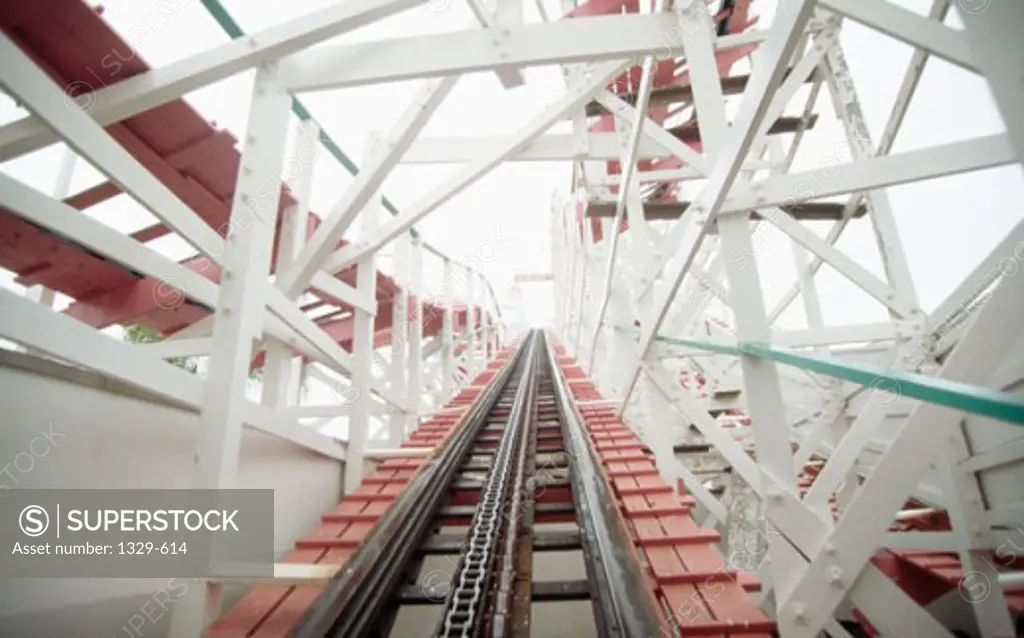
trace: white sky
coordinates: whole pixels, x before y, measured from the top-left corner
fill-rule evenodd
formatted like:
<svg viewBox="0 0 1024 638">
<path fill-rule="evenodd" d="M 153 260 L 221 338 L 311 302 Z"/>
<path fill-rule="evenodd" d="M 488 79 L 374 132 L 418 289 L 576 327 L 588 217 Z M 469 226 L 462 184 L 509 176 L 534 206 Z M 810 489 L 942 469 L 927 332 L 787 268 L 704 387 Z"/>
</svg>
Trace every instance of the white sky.
<svg viewBox="0 0 1024 638">
<path fill-rule="evenodd" d="M 921 302 L 926 310 L 933 309 L 1021 217 L 1024 187 L 1019 167 L 1012 167 L 891 189 L 890 197 Z M 428 241 L 457 260 L 472 255 L 499 227 L 502 235 L 513 239 L 483 269 L 504 299 L 516 272 L 550 272 L 550 219 L 552 194 L 568 192 L 571 167 L 565 164 L 515 163 L 502 166 L 434 213 L 419 227 Z M 895 153 L 1003 131 L 984 80 L 932 58 L 895 146 Z M 527 86 L 505 91 L 492 73 L 474 74 L 463 78 L 426 127 L 426 136 L 484 135 L 513 132 L 563 91 L 561 72 L 555 67 L 526 69 Z M 153 2 L 109 0 L 104 15 L 121 33 L 131 33 L 142 56 L 153 66 L 162 66 L 228 40 L 198 0 L 185 0 L 171 22 L 154 29 Z M 313 115 L 358 164 L 367 132 L 387 132 L 420 83 L 412 81 L 301 96 Z M 843 40 L 873 136 L 879 137 L 910 54 L 909 47 L 850 22 L 843 29 Z M 436 0 L 434 6 L 446 1 L 452 6 L 445 14 L 418 8 L 335 40 L 345 42 L 458 30 L 474 22 L 466 4 L 458 0 Z M 202 115 L 242 138 L 249 104 L 251 71 L 186 96 Z M 882 308 L 827 267 L 818 276 L 826 322 L 841 324 L 885 319 Z M 230 0 L 224 3 L 242 28 L 251 33 L 328 4 L 334 0 L 309 0 L 287 3 L 276 0 Z M 835 152 L 843 137 L 825 89 L 818 104 L 819 124 L 805 139 L 793 170 L 812 170 Z M 401 209 L 427 194 L 457 166 L 397 168 L 385 183 L 385 193 Z M 772 233 L 765 233 L 766 247 L 758 260 L 770 306 L 792 284 L 794 273 L 789 247 Z M 1 169 L 42 190 L 50 191 L 62 150 L 54 147 L 3 165 Z M 352 178 L 324 152 L 315 170 L 313 210 L 323 215 Z M 91 215 L 127 232 L 149 225 L 154 220 L 124 195 L 88 211 Z M 869 223 L 861 221 L 848 230 L 838 246 L 878 275 L 882 272 Z M 528 320 L 545 323 L 552 311 L 552 286 L 529 283 L 523 291 Z M 99 182 L 99 175 L 87 166 L 76 171 L 72 193 Z M 166 238 L 153 243 L 177 259 L 192 252 L 178 239 Z M 0 123 L 24 115 L 5 99 L 0 99 Z M 425 268 L 429 284 L 441 278 L 437 260 L 428 258 Z M 931 0 L 902 0 L 897 3 L 924 14 Z M 791 327 L 804 322 L 797 303 L 782 323 Z M 758 0 L 754 7 L 770 20 L 774 2 Z M 526 21 L 539 20 L 535 6 L 527 2 Z M 556 0 L 545 0 L 550 13 L 558 15 Z M 794 114 L 803 104 L 798 97 L 789 111 Z M 829 226 L 823 224 L 814 229 L 824 236 Z M 7 272 L 2 283 L 12 286 Z"/>
</svg>

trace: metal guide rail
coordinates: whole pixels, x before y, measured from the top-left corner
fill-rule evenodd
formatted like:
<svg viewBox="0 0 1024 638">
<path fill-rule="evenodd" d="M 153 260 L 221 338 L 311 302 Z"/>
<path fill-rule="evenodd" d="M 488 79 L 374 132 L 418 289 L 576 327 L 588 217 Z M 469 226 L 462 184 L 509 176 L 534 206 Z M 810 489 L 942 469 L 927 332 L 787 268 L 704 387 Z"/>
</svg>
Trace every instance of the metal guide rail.
<svg viewBox="0 0 1024 638">
<path fill-rule="evenodd" d="M 523 341 L 514 359 L 494 381 L 442 453 L 421 471 L 290 634 L 300 638 L 412 635 L 398 620 L 403 610 L 431 605 L 439 613 L 434 623 L 418 625 L 413 635 L 453 637 L 501 636 L 528 637 L 535 626 L 534 603 L 591 600 L 594 631 L 601 637 L 651 637 L 660 635 L 657 611 L 647 592 L 628 536 L 622 535 L 613 502 L 596 487 L 594 460 L 571 410 L 566 412 L 567 393 L 560 376 L 552 374 L 552 356 L 541 332 L 535 330 Z M 573 581 L 533 580 L 534 552 L 581 552 L 587 577 Z M 447 557 L 448 569 L 427 570 L 427 559 Z M 535 524 L 560 523 L 558 532 L 538 532 Z"/>
</svg>

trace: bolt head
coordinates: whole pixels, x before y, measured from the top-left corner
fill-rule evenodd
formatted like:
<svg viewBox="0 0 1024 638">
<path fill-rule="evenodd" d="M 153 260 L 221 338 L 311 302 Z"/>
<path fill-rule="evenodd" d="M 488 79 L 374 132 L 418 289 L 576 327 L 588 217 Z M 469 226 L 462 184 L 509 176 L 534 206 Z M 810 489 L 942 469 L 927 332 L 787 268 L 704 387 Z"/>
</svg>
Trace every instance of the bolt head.
<svg viewBox="0 0 1024 638">
<path fill-rule="evenodd" d="M 796 602 L 791 605 L 791 608 L 794 620 L 798 623 L 803 623 L 806 621 L 806 617 L 807 609 L 806 605 L 800 602 Z"/>
</svg>

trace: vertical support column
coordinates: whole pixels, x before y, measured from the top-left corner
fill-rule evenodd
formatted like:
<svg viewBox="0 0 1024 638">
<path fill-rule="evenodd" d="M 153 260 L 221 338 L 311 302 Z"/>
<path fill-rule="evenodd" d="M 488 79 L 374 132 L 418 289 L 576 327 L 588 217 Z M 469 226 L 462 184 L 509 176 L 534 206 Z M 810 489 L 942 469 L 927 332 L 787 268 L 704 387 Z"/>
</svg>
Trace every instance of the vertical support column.
<svg viewBox="0 0 1024 638">
<path fill-rule="evenodd" d="M 565 335 L 567 340 L 574 322 L 576 311 L 576 283 L 578 268 L 577 262 L 578 242 L 578 226 L 573 217 L 574 206 L 571 202 L 565 204 L 560 212 L 564 229 L 565 255 L 564 277 L 561 283 L 556 282 L 555 295 L 565 297 L 560 334 Z"/>
<path fill-rule="evenodd" d="M 78 157 L 72 148 L 66 148 L 51 192 L 53 199 L 64 200 L 70 192 L 70 187 Z M 55 301 L 55 291 L 42 285 L 34 285 L 26 291 L 26 295 L 35 302 L 48 308 L 52 308 Z M 25 347 L 24 351 L 28 354 L 37 354 L 34 350 Z"/>
<path fill-rule="evenodd" d="M 408 351 L 407 339 L 409 301 L 408 278 L 409 244 L 410 238 L 407 233 L 396 238 L 393 243 L 392 276 L 398 288 L 393 296 L 391 340 L 391 358 L 389 368 L 390 385 L 395 396 L 401 396 L 406 393 L 407 383 L 406 379 Z M 395 408 L 389 415 L 388 441 L 390 446 L 398 446 L 404 438 L 405 423 L 407 414 Z"/>
<path fill-rule="evenodd" d="M 589 297 L 589 291 L 591 275 L 590 271 L 592 261 L 599 259 L 599 252 L 594 242 L 593 229 L 590 218 L 583 218 L 582 222 L 581 247 L 579 263 L 581 275 L 578 296 L 578 311 L 574 321 L 576 330 L 572 354 L 578 360 L 583 360 L 583 354 L 580 348 L 582 336 L 584 332 L 583 328 L 590 310 Z M 596 257 L 591 253 L 598 253 Z"/>
<path fill-rule="evenodd" d="M 493 356 L 496 357 L 501 347 L 502 340 L 501 339 L 501 325 L 498 318 L 498 306 L 496 301 L 494 305 L 493 329 L 492 338 L 493 342 L 492 346 Z"/>
<path fill-rule="evenodd" d="M 945 443 L 944 457 L 941 469 L 946 505 L 964 575 L 958 585 L 961 595 L 966 592 L 982 637 L 1012 636 L 1016 634 L 1004 592 L 999 580 L 999 572 L 991 561 L 991 547 L 996 544 L 989 537 L 984 495 L 976 473 L 962 469 L 961 463 L 971 457 L 964 431 L 964 426 L 962 422 L 955 425 Z M 975 582 L 987 582 L 993 586 L 984 590 L 984 595 L 973 595 Z"/>
<path fill-rule="evenodd" d="M 208 375 L 203 387 L 199 434 L 191 484 L 196 489 L 220 489 L 234 487 L 246 404 L 246 389 L 253 350 L 253 337 L 259 333 L 266 308 L 265 300 L 281 187 L 279 172 L 284 153 L 291 98 L 276 81 L 276 63 L 262 65 L 256 75 L 246 136 L 232 206 L 221 276 L 221 285 L 213 328 L 213 341 Z M 195 638 L 220 613 L 219 588 L 209 583 L 204 587 L 192 587 L 176 605 L 172 614 L 170 638 Z"/>
<path fill-rule="evenodd" d="M 764 493 L 768 495 L 767 512 L 769 519 L 773 519 L 773 509 L 781 503 L 775 495 L 781 490 L 797 495 L 796 480 L 789 443 L 789 429 L 785 417 L 778 371 L 774 362 L 743 356 L 741 360 L 745 395 L 752 420 L 756 454 Z M 747 256 L 747 260 L 729 259 L 726 266 L 735 313 L 737 340 L 768 343 L 771 338 L 751 235 L 749 215 L 720 216 L 718 222 L 723 254 Z M 777 589 L 787 593 L 799 577 L 798 565 L 802 566 L 794 549 L 787 542 L 775 542 L 769 549 L 772 579 Z"/>
<path fill-rule="evenodd" d="M 371 424 L 373 397 L 369 394 L 373 376 L 375 306 L 373 313 L 358 308 L 354 309 L 353 328 L 353 341 L 354 377 L 351 381 L 356 391 L 345 398 L 353 404 L 348 423 L 348 444 L 343 485 L 344 493 L 348 494 L 357 489 L 363 478 L 364 466 L 364 456 Z M 376 300 L 376 284 L 377 280 L 376 253 L 369 253 L 357 265 L 356 284 L 358 293 Z M 360 232 L 362 236 L 370 236 L 377 231 L 382 205 L 382 195 L 379 190 L 373 195 L 360 215 L 361 227 Z M 381 151 L 382 140 L 372 134 L 368 137 L 364 155 L 364 165 L 370 165 L 375 155 Z"/>
<path fill-rule="evenodd" d="M 477 294 L 476 287 L 476 272 L 466 269 L 467 293 L 466 301 L 467 307 L 467 326 L 468 344 L 466 358 L 466 367 L 469 380 L 475 378 L 478 367 L 477 345 L 477 335 L 476 330 L 477 326 L 476 299 Z"/>
<path fill-rule="evenodd" d="M 445 288 L 444 312 L 443 316 L 441 366 L 442 384 L 441 388 L 442 404 L 452 397 L 454 389 L 454 377 L 456 364 L 454 354 L 455 343 L 454 328 L 454 305 L 456 298 L 454 291 L 451 287 L 451 283 L 455 275 L 454 263 L 446 257 L 443 264 L 444 272 L 444 281 L 450 283 Z"/>
<path fill-rule="evenodd" d="M 313 120 L 299 121 L 291 159 L 287 162 L 289 185 L 297 202 L 283 210 L 278 240 L 275 273 L 280 273 L 293 262 L 306 242 L 313 172 L 318 154 L 319 127 Z M 273 339 L 267 339 L 262 403 L 273 408 L 286 406 L 292 398 L 298 403 L 301 399 L 301 368 L 297 377 L 299 394 L 293 397 L 288 393 L 292 386 L 293 358 L 291 351 L 285 344 Z"/>
<path fill-rule="evenodd" d="M 411 432 L 417 422 L 423 398 L 422 373 L 423 305 L 422 250 L 421 239 L 417 237 L 411 240 L 408 257 L 408 275 L 406 279 L 409 297 L 412 305 L 411 314 L 406 332 L 408 341 L 408 365 L 407 388 L 408 405 L 411 411 L 407 416 L 402 439 Z"/>
<path fill-rule="evenodd" d="M 486 281 L 481 271 L 479 274 L 479 281 L 482 299 L 480 307 L 482 330 L 482 339 L 483 349 L 482 358 L 484 362 L 489 361 L 494 355 L 492 339 L 492 329 L 493 331 L 492 319 L 493 311 L 489 309 L 491 305 L 489 295 L 487 291 Z"/>
<path fill-rule="evenodd" d="M 564 281 L 565 274 L 564 269 L 565 250 L 564 229 L 562 222 L 561 209 L 557 194 L 552 199 L 551 212 L 551 222 L 550 226 L 551 240 L 552 279 L 555 292 L 553 299 L 553 322 L 555 330 L 560 334 L 564 334 L 562 320 L 564 313 L 564 302 L 558 291 L 560 283 Z"/>
</svg>

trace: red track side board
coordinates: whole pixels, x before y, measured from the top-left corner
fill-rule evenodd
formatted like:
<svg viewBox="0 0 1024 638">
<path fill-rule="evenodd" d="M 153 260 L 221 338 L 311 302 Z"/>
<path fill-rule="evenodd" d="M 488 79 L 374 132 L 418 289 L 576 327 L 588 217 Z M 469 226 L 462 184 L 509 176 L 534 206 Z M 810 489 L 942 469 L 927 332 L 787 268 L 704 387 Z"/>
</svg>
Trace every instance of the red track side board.
<svg viewBox="0 0 1024 638">
<path fill-rule="evenodd" d="M 659 475 L 651 457 L 634 433 L 616 417 L 614 407 L 580 407 L 590 440 L 606 472 L 606 477 L 619 500 L 619 510 L 639 549 L 652 595 L 667 613 L 665 636 L 672 635 L 670 627 L 677 627 L 682 636 L 768 637 L 777 627 L 748 595 L 747 590 L 756 588 L 749 575 L 730 570 L 716 547 L 720 535 L 713 530 L 700 528 L 689 515 L 694 499 L 679 496 Z M 555 347 L 556 361 L 569 382 L 570 393 L 577 402 L 599 401 L 603 398 L 573 359 L 565 355 L 564 349 L 549 335 Z"/>
<path fill-rule="evenodd" d="M 385 459 L 336 507 L 323 515 L 321 522 L 305 537 L 296 541 L 295 550 L 284 558 L 283 562 L 296 563 L 344 564 L 400 495 L 411 478 L 426 461 L 426 457 Z M 282 638 L 289 633 L 317 599 L 322 589 L 318 586 L 255 586 L 237 604 L 218 619 L 205 634 L 209 638 Z M 481 388 L 486 387 L 515 352 L 515 346 L 504 349 L 470 385 L 452 399 L 443 409 L 463 408 L 459 411 L 442 412 L 423 423 L 402 446 L 411 448 L 436 447 L 461 425 L 464 416 L 482 394 Z"/>
</svg>

